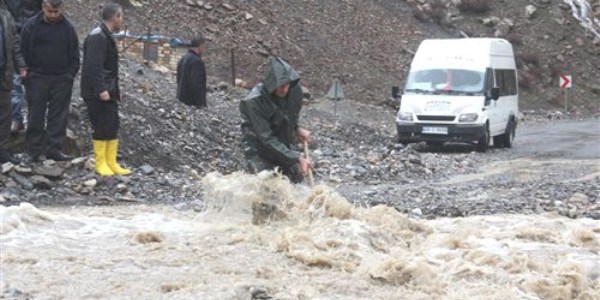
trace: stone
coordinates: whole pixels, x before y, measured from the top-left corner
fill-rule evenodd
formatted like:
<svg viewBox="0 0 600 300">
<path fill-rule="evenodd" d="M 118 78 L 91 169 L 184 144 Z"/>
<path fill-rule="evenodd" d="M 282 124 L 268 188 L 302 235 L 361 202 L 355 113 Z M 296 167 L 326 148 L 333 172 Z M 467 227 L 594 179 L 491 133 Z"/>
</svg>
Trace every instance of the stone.
<svg viewBox="0 0 600 300">
<path fill-rule="evenodd" d="M 525 8 L 525 13 L 527 18 L 529 19 L 533 18 L 537 10 L 537 8 L 533 5 L 527 5 Z"/>
<path fill-rule="evenodd" d="M 7 163 L 2 164 L 1 169 L 1 173 L 5 174 L 12 170 L 14 166 L 15 165 L 10 162 L 5 162 Z"/>
<path fill-rule="evenodd" d="M 220 81 L 216 86 L 217 89 L 220 90 L 227 90 L 229 86 L 229 84 L 223 81 Z"/>
<path fill-rule="evenodd" d="M 235 86 L 238 87 L 242 88 L 247 89 L 249 88 L 249 84 L 245 81 L 241 79 L 237 78 L 235 80 Z"/>
<path fill-rule="evenodd" d="M 153 173 L 154 173 L 154 169 L 150 166 L 148 165 L 144 165 L 140 167 L 140 171 L 145 175 L 149 175 Z"/>
<path fill-rule="evenodd" d="M 184 211 L 188 209 L 189 207 L 189 205 L 187 203 L 183 202 L 184 203 L 179 203 L 175 205 L 174 204 L 174 208 L 180 211 Z"/>
<path fill-rule="evenodd" d="M 490 18 L 485 18 L 481 19 L 482 24 L 488 26 L 493 26 L 500 22 L 500 18 L 496 17 L 488 17 Z"/>
<path fill-rule="evenodd" d="M 35 175 L 30 178 L 30 179 L 33 186 L 39 189 L 47 189 L 45 190 L 51 189 L 52 185 L 51 181 L 45 177 L 43 176 Z"/>
<path fill-rule="evenodd" d="M 26 177 L 23 176 L 15 173 L 16 174 L 12 174 L 12 178 L 20 185 L 26 190 L 32 190 L 34 187 L 33 183 Z"/>
<path fill-rule="evenodd" d="M 57 166 L 48 166 L 42 165 L 44 166 L 36 166 L 34 169 L 34 173 L 43 176 L 56 179 L 61 177 L 64 170 L 61 168 Z"/>
<path fill-rule="evenodd" d="M 89 180 L 88 180 L 84 182 L 84 186 L 91 188 L 95 187 L 97 184 L 97 180 L 95 179 L 91 179 Z"/>
<path fill-rule="evenodd" d="M 227 10 L 230 11 L 234 11 L 237 9 L 232 5 L 224 3 L 222 3 L 221 6 Z"/>
<path fill-rule="evenodd" d="M 302 85 L 301 88 L 302 88 L 303 96 L 306 99 L 310 99 L 312 95 L 311 94 L 310 90 L 305 86 Z"/>
<path fill-rule="evenodd" d="M 15 166 L 14 170 L 18 173 L 27 176 L 32 175 L 33 173 L 32 169 L 29 167 L 25 167 L 18 165 L 19 166 Z"/>
</svg>

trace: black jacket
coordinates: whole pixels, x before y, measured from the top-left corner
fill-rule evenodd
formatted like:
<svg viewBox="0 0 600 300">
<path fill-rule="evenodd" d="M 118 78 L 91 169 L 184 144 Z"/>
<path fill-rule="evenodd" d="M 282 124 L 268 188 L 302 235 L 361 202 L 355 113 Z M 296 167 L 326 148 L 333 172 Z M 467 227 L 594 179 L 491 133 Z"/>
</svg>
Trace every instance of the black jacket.
<svg viewBox="0 0 600 300">
<path fill-rule="evenodd" d="M 19 32 L 28 19 L 34 16 L 41 11 L 42 7 L 42 0 L 5 0 L 7 7 L 14 19 Z"/>
<path fill-rule="evenodd" d="M 57 53 L 59 52 L 49 53 L 47 52 L 52 50 L 46 45 L 42 45 L 37 42 L 40 27 L 44 26 L 43 13 L 40 12 L 28 20 L 24 25 L 21 32 L 21 50 L 29 72 L 54 74 L 69 74 L 73 79 L 79 70 L 80 64 L 80 57 L 78 36 L 73 25 L 67 18 L 63 16 L 61 21 L 60 26 L 56 25 L 57 30 L 61 30 L 64 35 L 67 45 L 66 44 L 67 53 Z M 59 55 L 66 55 L 66 65 L 56 70 L 45 70 L 39 66 L 50 57 Z M 36 57 L 35 53 L 37 47 L 48 48 L 43 50 L 49 54 L 43 57 Z"/>
<path fill-rule="evenodd" d="M 257 155 L 269 162 L 287 168 L 299 161 L 300 153 L 291 149 L 291 145 L 295 137 L 298 126 L 299 113 L 302 107 L 303 95 L 299 82 L 300 78 L 298 73 L 284 61 L 279 58 L 271 58 L 267 67 L 267 73 L 262 82 L 255 86 L 248 96 L 240 102 L 240 111 L 242 118 L 242 143 L 246 154 Z M 290 83 L 290 88 L 287 96 L 282 99 L 273 94 L 274 89 L 286 83 Z"/>
<path fill-rule="evenodd" d="M 177 98 L 182 102 L 186 104 L 201 107 L 207 107 L 206 98 L 206 74 L 205 65 L 200 55 L 190 49 L 180 60 L 177 67 Z"/>
<path fill-rule="evenodd" d="M 81 79 L 81 96 L 85 99 L 99 99 L 99 94 L 105 91 L 109 92 L 111 100 L 120 100 L 119 79 L 119 56 L 116 43 L 111 33 L 105 25 L 102 24 L 93 29 L 85 39 Z"/>
<path fill-rule="evenodd" d="M 7 91 L 8 90 L 12 90 L 13 86 L 13 76 L 14 72 L 25 67 L 25 63 L 21 54 L 18 36 L 13 19 L 8 11 L 3 8 L 0 8 L 0 27 L 1 25 L 4 33 L 5 51 L 6 57 L 7 59 L 5 67 L 3 71 L 0 75 L 0 89 Z"/>
</svg>

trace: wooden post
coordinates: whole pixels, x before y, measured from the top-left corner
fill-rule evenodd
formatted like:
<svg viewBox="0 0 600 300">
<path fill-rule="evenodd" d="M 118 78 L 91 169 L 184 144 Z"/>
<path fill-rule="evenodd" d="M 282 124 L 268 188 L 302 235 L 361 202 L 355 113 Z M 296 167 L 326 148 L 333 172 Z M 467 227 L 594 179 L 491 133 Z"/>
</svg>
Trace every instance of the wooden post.
<svg viewBox="0 0 600 300">
<path fill-rule="evenodd" d="M 312 169 L 309 169 L 308 172 L 308 177 L 310 186 L 312 187 L 314 186 L 314 182 Z M 304 154 L 306 159 L 309 160 L 308 147 L 306 139 L 303 143 L 304 149 Z"/>
<path fill-rule="evenodd" d="M 236 87 L 235 86 L 236 84 L 235 82 L 236 78 L 235 69 L 235 49 L 233 48 L 231 48 L 231 66 L 232 82 L 232 86 Z"/>
</svg>

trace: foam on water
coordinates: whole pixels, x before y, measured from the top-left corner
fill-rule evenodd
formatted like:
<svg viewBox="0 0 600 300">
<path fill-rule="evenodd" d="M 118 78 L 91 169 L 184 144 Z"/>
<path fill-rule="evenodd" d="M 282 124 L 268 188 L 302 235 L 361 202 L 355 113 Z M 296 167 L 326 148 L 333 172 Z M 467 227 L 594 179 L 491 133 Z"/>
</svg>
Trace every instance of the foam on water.
<svg viewBox="0 0 600 300">
<path fill-rule="evenodd" d="M 203 213 L 180 212 L 167 207 L 147 206 L 56 209 L 40 210 L 26 203 L 18 207 L 0 207 L 1 278 L 0 289 L 15 288 L 38 299 L 74 298 L 123 299 L 251 299 L 252 295 L 267 294 L 279 299 L 600 299 L 600 222 L 588 219 L 573 220 L 553 215 L 516 215 L 486 216 L 425 221 L 412 219 L 390 207 L 356 208 L 327 186 L 308 187 L 292 185 L 277 175 L 264 173 L 257 176 L 240 173 L 225 176 L 214 172 L 203 178 L 207 208 Z"/>
</svg>

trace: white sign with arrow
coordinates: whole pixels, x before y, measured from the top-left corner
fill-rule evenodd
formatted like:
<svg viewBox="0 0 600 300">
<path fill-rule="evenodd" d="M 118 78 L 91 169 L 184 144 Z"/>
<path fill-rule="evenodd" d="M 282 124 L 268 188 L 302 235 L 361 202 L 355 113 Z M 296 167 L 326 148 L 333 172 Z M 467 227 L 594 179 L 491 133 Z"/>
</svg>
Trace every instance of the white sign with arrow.
<svg viewBox="0 0 600 300">
<path fill-rule="evenodd" d="M 561 75 L 559 78 L 559 87 L 564 90 L 565 114 L 569 113 L 568 112 L 568 95 L 567 91 L 572 88 L 572 76 L 570 75 Z"/>
<path fill-rule="evenodd" d="M 561 75 L 559 78 L 559 84 L 560 88 L 564 89 L 568 88 L 572 88 L 572 76 L 570 75 Z"/>
</svg>

